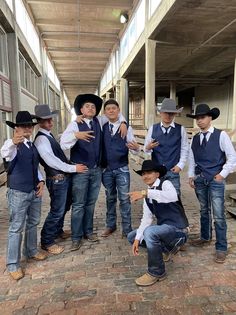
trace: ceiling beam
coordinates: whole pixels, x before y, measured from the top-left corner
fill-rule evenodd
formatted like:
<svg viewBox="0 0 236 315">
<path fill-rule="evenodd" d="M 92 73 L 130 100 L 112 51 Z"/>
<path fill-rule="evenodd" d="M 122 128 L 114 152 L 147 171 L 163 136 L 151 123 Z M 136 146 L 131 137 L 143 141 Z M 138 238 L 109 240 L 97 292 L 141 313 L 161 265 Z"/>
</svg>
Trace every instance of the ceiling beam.
<svg viewBox="0 0 236 315">
<path fill-rule="evenodd" d="M 54 4 L 69 4 L 76 5 L 80 5 L 100 7 L 105 7 L 117 9 L 128 10 L 132 8 L 132 1 L 134 0 L 112 0 L 114 1 L 106 0 L 79 0 L 79 2 L 76 0 L 27 0 L 28 4 Z"/>
<path fill-rule="evenodd" d="M 89 48 L 83 47 L 85 48 L 75 47 L 51 47 L 51 46 L 46 48 L 48 52 L 52 51 L 67 52 L 85 52 L 102 53 L 110 53 L 111 51 L 110 49 L 100 48 Z"/>
<path fill-rule="evenodd" d="M 97 20 L 95 19 L 91 20 L 87 19 L 72 19 L 49 19 L 43 18 L 45 19 L 36 19 L 35 22 L 38 26 L 43 26 L 47 25 L 52 26 L 68 26 L 80 24 L 82 23 L 83 27 L 88 26 L 89 28 L 90 24 L 93 28 L 104 26 L 102 27 L 108 27 L 111 29 L 120 30 L 121 26 L 120 22 L 118 21 Z"/>
</svg>

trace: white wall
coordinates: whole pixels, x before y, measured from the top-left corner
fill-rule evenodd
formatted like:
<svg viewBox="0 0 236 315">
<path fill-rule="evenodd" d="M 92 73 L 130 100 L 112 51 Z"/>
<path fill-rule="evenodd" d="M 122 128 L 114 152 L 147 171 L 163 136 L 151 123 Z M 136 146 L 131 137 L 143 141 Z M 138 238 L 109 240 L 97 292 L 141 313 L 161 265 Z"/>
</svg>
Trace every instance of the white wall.
<svg viewBox="0 0 236 315">
<path fill-rule="evenodd" d="M 221 113 L 219 117 L 214 122 L 214 126 L 221 129 L 232 129 L 232 117 L 233 95 L 233 85 L 231 79 L 224 84 L 220 85 L 207 87 L 195 87 L 195 100 L 196 104 L 203 103 L 209 104 L 210 108 L 217 107 L 219 108 Z"/>
</svg>

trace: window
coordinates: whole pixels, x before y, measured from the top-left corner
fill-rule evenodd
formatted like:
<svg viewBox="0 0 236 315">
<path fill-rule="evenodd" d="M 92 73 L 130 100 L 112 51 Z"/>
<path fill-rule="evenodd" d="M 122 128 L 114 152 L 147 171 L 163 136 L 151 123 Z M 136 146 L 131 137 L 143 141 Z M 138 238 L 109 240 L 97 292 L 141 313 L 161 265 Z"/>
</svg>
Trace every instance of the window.
<svg viewBox="0 0 236 315">
<path fill-rule="evenodd" d="M 7 36 L 6 34 L 0 26 L 0 72 L 1 72 L 6 76 L 8 77 L 9 73 L 8 64 L 8 57 L 7 40 Z"/>
<path fill-rule="evenodd" d="M 30 66 L 29 64 L 21 53 L 19 55 L 20 71 L 20 75 L 21 87 L 22 87 L 38 98 L 39 89 L 38 88 L 38 76 Z"/>
<path fill-rule="evenodd" d="M 15 0 L 16 14 L 16 19 L 19 26 L 25 37 L 35 56 L 39 63 L 41 64 L 40 49 L 39 37 L 30 18 L 24 5 L 22 1 L 23 0 L 17 0 L 16 2 Z"/>
</svg>

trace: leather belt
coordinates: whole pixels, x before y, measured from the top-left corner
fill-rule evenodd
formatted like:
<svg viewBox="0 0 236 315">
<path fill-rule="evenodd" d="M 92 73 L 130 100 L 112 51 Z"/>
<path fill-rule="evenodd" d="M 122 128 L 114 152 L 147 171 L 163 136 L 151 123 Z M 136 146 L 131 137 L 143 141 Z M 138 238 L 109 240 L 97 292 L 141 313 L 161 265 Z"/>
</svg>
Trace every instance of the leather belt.
<svg viewBox="0 0 236 315">
<path fill-rule="evenodd" d="M 55 175 L 47 178 L 54 180 L 63 180 L 64 179 L 69 175 L 65 174 L 59 174 Z"/>
</svg>

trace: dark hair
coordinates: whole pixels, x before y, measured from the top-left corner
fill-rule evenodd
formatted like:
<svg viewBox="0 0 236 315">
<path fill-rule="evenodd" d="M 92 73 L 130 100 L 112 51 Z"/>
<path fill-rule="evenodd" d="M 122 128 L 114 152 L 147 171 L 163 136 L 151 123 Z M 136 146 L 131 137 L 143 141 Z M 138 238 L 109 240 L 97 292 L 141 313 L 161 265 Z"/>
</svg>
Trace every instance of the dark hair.
<svg viewBox="0 0 236 315">
<path fill-rule="evenodd" d="M 105 102 L 103 106 L 104 106 L 104 110 L 106 106 L 111 104 L 114 105 L 116 105 L 119 109 L 119 105 L 118 102 L 114 99 L 109 99 L 106 101 Z"/>
</svg>

